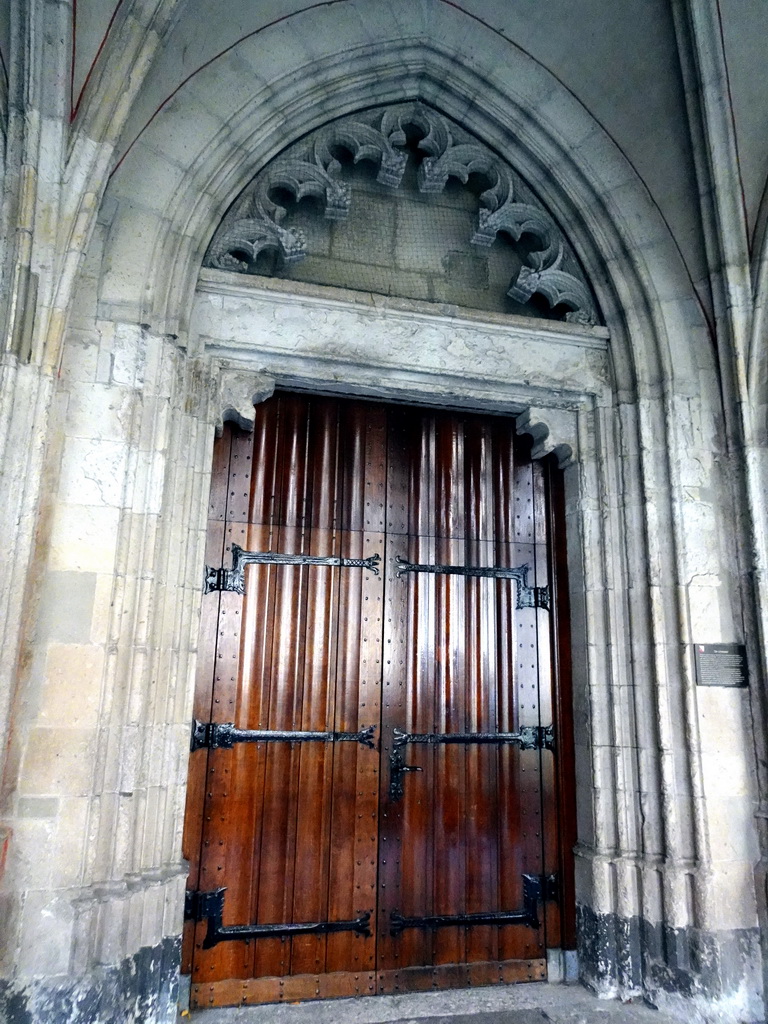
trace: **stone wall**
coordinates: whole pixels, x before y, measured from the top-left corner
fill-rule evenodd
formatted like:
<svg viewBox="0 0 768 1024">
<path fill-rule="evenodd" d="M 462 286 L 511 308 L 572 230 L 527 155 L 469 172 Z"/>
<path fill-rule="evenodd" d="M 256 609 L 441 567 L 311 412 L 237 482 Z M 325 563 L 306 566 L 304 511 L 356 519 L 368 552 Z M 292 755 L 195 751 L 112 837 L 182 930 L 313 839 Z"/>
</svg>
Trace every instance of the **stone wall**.
<svg viewBox="0 0 768 1024">
<path fill-rule="evenodd" d="M 188 745 L 189 679 L 193 664 L 205 493 L 203 483 L 214 428 L 205 420 L 206 398 L 173 344 L 135 328 L 99 323 L 94 333 L 73 332 L 67 345 L 52 410 L 45 478 L 46 501 L 37 536 L 36 614 L 25 645 L 23 699 L 14 706 L 12 752 L 19 778 L 12 797 L 11 838 L 2 895 L 6 918 L 4 958 L 14 971 L 8 997 L 14 1020 L 131 1021 L 174 1019 L 185 867 L 179 856 Z M 191 408 L 191 394 L 198 395 L 201 408 Z"/>
<path fill-rule="evenodd" d="M 477 199 L 460 188 L 438 196 L 420 196 L 411 189 L 395 193 L 375 181 L 371 172 L 362 167 L 348 176 L 355 197 L 349 217 L 340 223 L 324 219 L 321 211 L 297 207 L 283 223 L 286 227 L 302 229 L 308 239 L 308 258 L 296 266 L 275 267 L 271 274 L 287 280 L 302 281 L 498 312 L 521 313 L 523 306 L 506 298 L 506 293 L 521 264 L 511 245 L 500 240 L 491 252 L 478 251 L 470 242 L 476 218 Z M 544 316 L 535 306 L 527 315 Z"/>
</svg>

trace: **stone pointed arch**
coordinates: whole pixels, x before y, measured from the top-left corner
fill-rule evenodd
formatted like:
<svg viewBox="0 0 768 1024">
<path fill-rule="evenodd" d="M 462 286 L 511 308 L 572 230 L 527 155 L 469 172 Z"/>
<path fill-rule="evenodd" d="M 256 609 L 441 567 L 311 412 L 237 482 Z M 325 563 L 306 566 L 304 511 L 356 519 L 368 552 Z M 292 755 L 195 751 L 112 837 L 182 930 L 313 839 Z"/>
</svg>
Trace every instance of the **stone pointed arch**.
<svg viewBox="0 0 768 1024">
<path fill-rule="evenodd" d="M 724 917 L 736 903 L 715 897 L 700 908 L 692 892 L 726 893 L 733 877 L 748 892 L 751 866 L 743 859 L 723 868 L 711 854 L 709 814 L 733 812 L 732 802 L 713 794 L 706 806 L 698 797 L 705 787 L 697 750 L 697 695 L 687 651 L 701 623 L 731 641 L 739 587 L 719 546 L 718 508 L 730 508 L 717 458 L 718 377 L 705 321 L 672 236 L 636 174 L 599 125 L 568 91 L 529 56 L 489 34 L 468 65 L 449 46 L 425 41 L 376 0 L 355 0 L 377 23 L 374 45 L 365 21 L 342 20 L 315 45 L 313 16 L 307 15 L 300 58 L 260 78 L 257 45 L 245 41 L 193 80 L 197 95 L 216 89 L 218 80 L 240 83 L 240 91 L 217 92 L 218 120 L 205 131 L 195 131 L 196 105 L 179 94 L 142 135 L 112 179 L 101 219 L 111 221 L 100 284 L 99 316 L 123 323 L 148 327 L 130 336 L 138 352 L 156 344 L 170 368 L 153 383 L 159 391 L 172 386 L 173 443 L 197 439 L 196 461 L 177 460 L 164 481 L 165 522 L 176 523 L 171 498 L 181 492 L 198 535 L 205 522 L 205 462 L 221 411 L 212 384 L 213 363 L 224 355 L 245 361 L 250 372 L 274 377 L 278 385 L 449 404 L 461 398 L 480 408 L 516 416 L 544 449 L 563 440 L 552 410 L 570 415 L 578 445 L 565 472 L 579 717 L 583 808 L 577 890 L 583 977 L 606 992 L 645 993 L 663 1003 L 664 951 L 637 952 L 644 938 L 673 934 L 681 945 L 725 951 L 736 935 L 755 941 L 748 915 Z M 400 316 L 397 365 L 387 336 L 389 364 L 371 364 L 366 332 L 373 321 L 392 326 L 394 306 L 305 290 L 264 293 L 251 277 L 200 267 L 222 217 L 257 172 L 287 148 L 324 125 L 372 108 L 418 101 L 471 131 L 529 182 L 566 233 L 596 295 L 606 329 L 503 318 L 474 347 L 457 314 L 413 308 Z M 195 604 L 201 559 L 188 548 L 190 524 L 178 522 L 152 547 L 124 538 L 148 580 L 156 564 L 171 564 L 178 592 Z M 461 13 L 435 4 L 433 41 L 461 33 Z M 345 359 L 334 346 L 340 317 L 347 318 Z M 195 647 L 194 615 L 186 616 L 183 649 Z M 418 362 L 431 345 L 430 391 Z M 722 623 L 712 614 L 715 585 L 724 614 Z M 730 986 L 746 991 L 751 981 L 735 972 Z M 175 568 L 180 550 L 191 567 L 186 577 Z M 709 983 L 690 968 L 691 987 Z M 619 951 L 612 963 L 601 954 L 608 946 Z M 226 408 L 244 413 L 236 395 Z M 535 342 L 539 371 L 530 372 Z M 215 327 L 207 337 L 203 311 Z M 330 208 L 343 211 L 342 192 Z M 552 329 L 564 332 L 554 349 Z"/>
<path fill-rule="evenodd" d="M 293 68 L 269 82 L 259 80 L 256 46 L 247 40 L 195 78 L 196 92 L 214 91 L 227 61 L 233 63 L 227 77 L 242 79 L 244 65 L 253 59 L 255 84 L 242 104 L 242 91 L 225 97 L 218 130 L 200 133 L 181 101 L 162 112 L 123 156 L 104 199 L 112 224 L 102 291 L 102 310 L 118 310 L 162 333 L 177 334 L 186 330 L 197 276 L 215 230 L 253 175 L 288 147 L 330 121 L 373 106 L 412 102 L 417 98 L 458 124 L 471 119 L 473 134 L 494 151 L 505 155 L 523 179 L 533 184 L 558 224 L 563 224 L 613 337 L 614 364 L 619 387 L 634 390 L 639 382 L 682 379 L 695 388 L 702 357 L 712 363 L 706 323 L 671 233 L 631 166 L 587 111 L 542 67 L 525 54 L 491 36 L 482 59 L 470 68 L 437 44 L 401 38 L 394 24 L 392 38 L 381 37 L 373 50 L 368 41 L 355 39 L 353 23 L 345 23 L 338 33 L 338 54 L 314 58 L 298 75 Z M 167 150 L 164 139 L 169 135 L 183 146 L 183 157 Z M 273 96 L 280 94 L 289 114 L 273 111 Z M 312 18 L 306 22 L 307 39 L 312 37 Z M 144 242 L 138 251 L 133 240 L 139 233 Z M 439 18 L 452 17 L 446 9 L 438 10 Z M 148 196 L 147 179 L 157 186 Z"/>
</svg>

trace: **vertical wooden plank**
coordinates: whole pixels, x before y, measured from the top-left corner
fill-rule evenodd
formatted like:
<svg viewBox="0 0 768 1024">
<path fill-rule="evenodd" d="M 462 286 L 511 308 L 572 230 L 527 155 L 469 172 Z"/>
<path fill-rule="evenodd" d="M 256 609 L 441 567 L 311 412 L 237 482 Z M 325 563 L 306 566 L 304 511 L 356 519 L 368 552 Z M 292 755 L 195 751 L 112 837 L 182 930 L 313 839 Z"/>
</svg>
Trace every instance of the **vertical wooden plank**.
<svg viewBox="0 0 768 1024">
<path fill-rule="evenodd" d="M 559 867 L 559 835 L 557 809 L 557 780 L 553 752 L 541 750 L 539 756 L 541 787 L 541 809 L 540 822 L 542 842 L 542 871 L 544 875 L 556 874 Z M 532 463 L 534 550 L 531 582 L 538 587 L 549 587 L 551 580 L 549 565 L 549 520 L 547 507 L 545 470 L 540 461 Z M 542 726 L 551 725 L 554 720 L 552 662 L 552 613 L 546 608 L 535 609 L 537 648 L 539 721 Z M 558 901 L 546 901 L 542 908 L 544 927 L 544 942 L 546 946 L 561 947 L 561 933 L 560 906 Z"/>
<path fill-rule="evenodd" d="M 407 775 L 402 810 L 403 855 L 401 912 L 406 916 L 428 916 L 434 913 L 436 802 L 437 772 L 435 750 L 429 747 L 414 746 L 406 749 L 406 763 L 422 767 L 422 772 Z M 434 694 L 440 685 L 439 644 L 436 628 L 436 593 L 433 578 L 411 574 L 408 580 L 407 656 L 409 692 L 406 696 L 405 732 L 421 734 L 435 731 Z M 434 562 L 438 557 L 435 536 L 438 530 L 437 519 L 437 426 L 434 414 L 423 410 L 410 410 L 408 433 L 415 440 L 405 449 L 412 452 L 409 474 L 410 501 L 413 511 L 408 560 L 423 563 Z M 399 939 L 399 967 L 435 963 L 434 934 L 425 929 L 407 929 Z"/>
<path fill-rule="evenodd" d="M 466 860 L 467 882 L 466 907 L 469 913 L 499 908 L 497 831 L 498 801 L 498 748 L 479 745 L 468 747 L 466 752 L 468 789 L 466 809 Z M 467 579 L 467 634 L 466 638 L 467 694 L 467 730 L 473 732 L 497 732 L 498 711 L 496 704 L 495 661 L 490 657 L 496 646 L 495 627 L 496 586 L 492 580 Z M 489 423 L 476 419 L 470 422 L 466 448 L 468 455 L 468 496 L 467 563 L 474 565 L 494 565 L 493 537 L 493 432 Z M 466 958 L 469 963 L 497 960 L 498 956 L 498 927 L 480 926 L 466 929 Z"/>
<path fill-rule="evenodd" d="M 246 595 L 243 626 L 241 692 L 242 705 L 237 720 L 245 729 L 265 729 L 269 727 L 272 689 L 274 609 L 278 574 L 277 568 L 267 565 L 252 565 L 246 571 Z M 252 480 L 248 550 L 273 550 L 275 542 L 276 492 L 282 478 L 281 399 L 277 397 L 256 407 L 251 459 Z M 250 840 L 242 846 L 242 871 L 251 875 L 251 896 L 247 922 L 258 922 L 262 870 L 265 784 L 269 744 L 259 743 L 253 749 L 252 760 L 233 788 L 250 796 L 250 803 L 242 810 L 250 824 Z M 260 943 L 249 942 L 246 957 L 250 965 L 248 976 L 253 977 L 256 970 L 255 959 Z"/>
<path fill-rule="evenodd" d="M 565 949 L 576 949 L 574 856 L 573 852 L 576 841 L 576 805 L 570 631 L 570 615 L 567 565 L 564 478 L 551 456 L 544 466 L 547 476 L 548 528 L 551 605 L 550 633 L 554 698 L 553 715 L 556 738 L 556 753 L 552 756 L 557 777 L 558 863 L 561 923 L 560 946 Z"/>
<path fill-rule="evenodd" d="M 411 471 L 409 428 L 411 421 L 405 410 L 392 409 L 389 414 L 387 445 L 387 530 L 384 578 L 384 649 L 386 653 L 382 667 L 380 805 L 378 867 L 377 962 L 378 970 L 397 970 L 403 953 L 403 937 L 390 936 L 390 920 L 393 912 L 404 913 L 403 860 L 408 854 L 408 846 L 402 843 L 403 803 L 390 799 L 390 759 L 393 749 L 393 732 L 395 727 L 407 729 L 407 717 L 401 714 L 400 704 L 413 689 L 411 680 L 412 666 L 409 659 L 408 629 L 412 627 L 408 612 L 409 579 L 397 577 L 397 556 L 410 558 L 409 532 L 414 509 L 411 499 L 415 492 Z"/>
<path fill-rule="evenodd" d="M 299 743 L 268 743 L 265 752 L 266 759 L 260 881 L 257 915 L 258 923 L 292 923 L 296 857 L 300 748 Z M 274 566 L 275 583 L 270 708 L 267 728 L 274 730 L 300 729 L 304 688 L 308 567 L 301 565 Z M 280 460 L 282 472 L 276 486 L 275 503 L 276 551 L 297 554 L 303 552 L 307 530 L 308 484 L 308 403 L 302 396 L 282 396 L 280 400 Z M 281 976 L 290 973 L 291 940 L 269 939 L 256 941 L 254 976 Z"/>
<path fill-rule="evenodd" d="M 497 758 L 499 783 L 499 828 L 497 844 L 499 901 L 501 909 L 511 910 L 522 907 L 522 875 L 532 869 L 526 858 L 525 788 L 522 784 L 521 753 L 511 745 L 499 747 Z M 498 646 L 496 654 L 498 718 L 500 732 L 516 731 L 519 725 L 518 670 L 522 625 L 518 619 L 515 582 L 499 579 L 495 584 Z M 495 533 L 495 564 L 509 566 L 519 565 L 513 544 L 523 496 L 516 489 L 516 448 L 511 434 L 498 434 L 494 458 L 495 503 L 494 511 Z M 529 938 L 527 929 L 519 925 L 500 929 L 498 937 L 498 955 L 500 962 L 525 958 Z"/>
<path fill-rule="evenodd" d="M 435 787 L 434 796 L 436 827 L 433 837 L 433 914 L 457 915 L 465 911 L 466 861 L 454 851 L 462 851 L 466 798 L 466 748 L 456 744 L 440 744 L 435 749 Z M 463 576 L 439 575 L 434 577 L 436 592 L 436 624 L 437 674 L 434 697 L 435 731 L 439 733 L 465 733 L 464 680 L 465 596 L 467 581 Z M 439 563 L 460 564 L 464 561 L 464 508 L 463 425 L 457 416 L 438 415 L 436 446 L 436 524 L 437 528 L 436 559 Z M 463 963 L 464 959 L 464 929 L 458 925 L 436 929 L 433 939 L 434 965 Z"/>
<path fill-rule="evenodd" d="M 328 869 L 334 749 L 331 743 L 308 742 L 299 745 L 295 858 L 292 921 L 299 922 L 328 920 Z M 317 566 L 307 570 L 307 603 L 306 607 L 302 701 L 296 710 L 300 729 L 323 732 L 333 728 L 335 713 L 336 647 L 339 569 Z M 313 555 L 338 555 L 338 538 L 334 521 L 338 488 L 338 402 L 326 399 L 313 401 L 309 406 L 307 422 L 307 489 L 306 528 L 302 549 Z M 322 973 L 325 969 L 326 936 L 295 936 L 291 941 L 291 974 Z"/>
<path fill-rule="evenodd" d="M 329 937 L 329 952 L 349 970 L 370 972 L 376 969 L 376 896 L 379 806 L 380 699 L 382 668 L 385 658 L 383 630 L 383 585 L 386 482 L 386 407 L 344 403 L 342 434 L 344 440 L 343 487 L 340 514 L 344 552 L 349 557 L 367 557 L 378 553 L 381 559 L 380 575 L 356 570 L 346 576 L 346 609 L 340 617 L 339 647 L 344 647 L 344 673 L 339 675 L 337 695 L 337 728 L 351 731 L 375 724 L 375 751 L 358 745 L 348 752 L 342 744 L 337 747 L 336 757 L 341 753 L 350 761 L 348 773 L 343 762 L 338 764 L 334 800 L 337 794 L 351 806 L 350 819 L 337 814 L 334 802 L 334 837 L 332 847 L 336 868 L 331 887 L 333 917 L 352 918 L 370 912 L 372 936 L 364 938 L 347 932 Z M 348 907 L 336 906 L 337 893 L 350 884 Z M 368 992 L 374 982 L 367 980 Z"/>
<path fill-rule="evenodd" d="M 200 866 L 203 838 L 204 806 L 208 756 L 207 750 L 201 749 L 190 754 L 183 840 L 183 855 L 189 862 L 188 890 L 196 891 L 200 884 Z M 224 527 L 231 446 L 231 428 L 227 426 L 222 436 L 214 444 L 211 486 L 208 507 L 208 526 L 205 550 L 205 564 L 215 566 L 221 565 L 224 552 Z M 210 720 L 213 690 L 219 603 L 219 594 L 205 596 L 202 603 L 195 691 L 192 718 L 205 722 Z M 193 971 L 194 940 L 195 929 L 192 922 L 185 922 L 183 934 L 182 969 L 186 974 Z"/>
<path fill-rule="evenodd" d="M 541 772 L 540 753 L 535 750 L 524 750 L 517 753 L 518 774 L 517 783 L 520 793 L 520 841 L 523 871 L 528 874 L 538 875 L 543 873 L 543 846 L 541 818 Z M 517 726 L 540 725 L 538 677 L 537 610 L 532 608 L 517 608 L 515 614 L 517 625 L 515 659 L 515 694 L 517 706 Z M 535 547 L 533 470 L 530 458 L 517 458 L 514 475 L 515 513 L 513 542 L 506 552 L 509 565 L 529 565 L 531 578 L 535 572 Z M 523 958 L 532 959 L 543 956 L 543 928 L 525 930 Z"/>
<path fill-rule="evenodd" d="M 356 846 L 359 748 L 339 743 L 334 752 L 328 898 L 328 919 L 333 920 L 350 920 L 356 918 L 356 886 L 360 884 L 360 870 L 355 880 L 355 860 L 359 858 L 358 868 L 364 868 Z M 360 681 L 362 596 L 364 574 L 339 574 L 338 650 L 335 683 L 335 729 L 354 731 L 358 723 Z M 362 505 L 365 484 L 363 468 L 365 439 L 359 423 L 349 417 L 347 407 L 343 404 L 339 411 L 338 453 L 339 475 L 334 523 L 338 532 L 340 553 L 346 557 L 363 557 L 362 531 L 351 532 L 348 511 L 350 501 L 356 506 Z M 347 932 L 328 936 L 326 950 L 326 971 L 344 970 L 361 952 L 354 947 L 355 937 Z"/>
<path fill-rule="evenodd" d="M 205 815 L 199 884 L 200 890 L 211 891 L 226 883 L 224 924 L 233 924 L 247 920 L 250 904 L 250 875 L 237 872 L 239 851 L 244 841 L 247 828 L 241 802 L 245 794 L 237 784 L 238 769 L 248 757 L 231 757 L 232 751 L 208 750 L 206 773 Z M 241 640 L 244 598 L 233 592 L 222 592 L 218 597 L 217 635 L 213 690 L 209 719 L 215 724 L 236 721 L 241 668 Z M 238 430 L 232 430 L 227 488 L 223 563 L 230 566 L 233 544 L 247 545 L 247 523 L 250 498 L 251 476 L 247 456 L 251 448 L 251 437 Z M 249 968 L 242 943 L 223 944 L 206 951 L 200 948 L 206 925 L 202 923 L 196 927 L 196 979 L 212 982 L 228 978 L 239 978 L 247 975 Z"/>
<path fill-rule="evenodd" d="M 211 751 L 211 787 L 221 792 L 222 812 L 211 833 L 210 844 L 217 875 L 212 887 L 226 885 L 224 924 L 246 924 L 252 921 L 258 878 L 258 859 L 243 856 L 253 842 L 253 822 L 259 794 L 251 782 L 258 765 L 259 753 L 252 745 L 241 745 L 229 750 Z M 245 571 L 245 595 L 222 594 L 220 635 L 232 635 L 232 645 L 218 665 L 212 721 L 231 722 L 241 728 L 249 728 L 254 696 L 252 664 L 254 649 L 248 635 L 251 621 L 259 616 L 262 589 L 253 566 Z M 226 563 L 231 564 L 233 544 L 248 550 L 262 546 L 252 535 L 253 503 L 254 435 L 237 430 L 233 434 L 228 497 Z M 216 947 L 224 977 L 243 979 L 251 975 L 252 952 L 249 942 L 232 942 Z"/>
<path fill-rule="evenodd" d="M 370 909 L 373 937 L 365 942 L 358 954 L 361 966 L 370 971 L 376 969 L 377 917 L 376 907 L 380 818 L 379 789 L 381 778 L 381 728 L 382 678 L 386 667 L 391 669 L 392 655 L 384 637 L 384 608 L 386 484 L 387 411 L 379 405 L 354 413 L 365 418 L 366 430 L 365 502 L 362 538 L 366 554 L 381 554 L 380 577 L 365 573 L 362 597 L 362 646 L 364 654 L 360 668 L 360 679 L 358 720 L 359 724 L 377 722 L 377 753 L 362 750 L 358 754 L 357 804 L 355 847 L 360 852 L 355 858 L 355 894 L 359 893 L 354 912 Z M 360 507 L 357 503 L 351 503 L 352 509 Z"/>
</svg>

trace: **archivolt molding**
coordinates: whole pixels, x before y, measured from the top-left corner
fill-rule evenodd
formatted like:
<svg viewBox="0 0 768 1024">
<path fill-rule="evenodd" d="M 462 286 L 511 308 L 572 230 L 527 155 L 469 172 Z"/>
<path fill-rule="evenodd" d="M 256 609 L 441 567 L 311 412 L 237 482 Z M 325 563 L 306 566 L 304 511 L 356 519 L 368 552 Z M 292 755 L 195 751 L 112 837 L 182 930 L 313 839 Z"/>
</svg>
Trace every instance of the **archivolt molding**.
<svg viewBox="0 0 768 1024">
<path fill-rule="evenodd" d="M 591 292 L 572 251 L 556 223 L 522 179 L 494 153 L 448 119 L 420 102 L 398 105 L 354 115 L 326 125 L 265 167 L 237 199 L 214 235 L 204 260 L 205 266 L 248 274 L 262 250 L 276 250 L 287 264 L 298 263 L 307 255 L 305 235 L 299 228 L 282 226 L 287 210 L 273 196 L 280 191 L 288 192 L 297 202 L 310 195 L 323 203 L 326 219 L 345 220 L 353 202 L 351 186 L 342 179 L 342 165 L 336 155 L 341 147 L 351 153 L 354 163 L 369 161 L 378 166 L 377 182 L 394 189 L 400 186 L 409 156 L 405 126 L 414 126 L 423 134 L 417 146 L 425 155 L 418 168 L 418 189 L 424 194 L 440 194 L 452 177 L 466 184 L 472 174 L 481 174 L 489 184 L 479 197 L 478 219 L 470 243 L 488 249 L 502 232 L 519 242 L 524 234 L 534 239 L 537 246 L 525 255 L 523 265 L 506 293 L 517 303 L 527 303 L 535 293 L 543 296 L 551 308 L 564 304 L 567 322 L 595 325 L 596 314 Z"/>
</svg>

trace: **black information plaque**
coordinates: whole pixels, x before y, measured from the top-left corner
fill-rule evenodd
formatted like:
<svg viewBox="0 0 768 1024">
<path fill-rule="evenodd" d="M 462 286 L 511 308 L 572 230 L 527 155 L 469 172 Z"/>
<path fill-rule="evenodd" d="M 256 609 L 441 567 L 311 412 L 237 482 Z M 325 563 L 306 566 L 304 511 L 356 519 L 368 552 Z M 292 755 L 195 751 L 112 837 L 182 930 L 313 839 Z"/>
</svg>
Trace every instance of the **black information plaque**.
<svg viewBox="0 0 768 1024">
<path fill-rule="evenodd" d="M 694 644 L 694 650 L 697 684 L 704 686 L 744 687 L 748 685 L 746 657 L 746 646 L 734 643 L 722 643 L 718 644 Z"/>
</svg>

